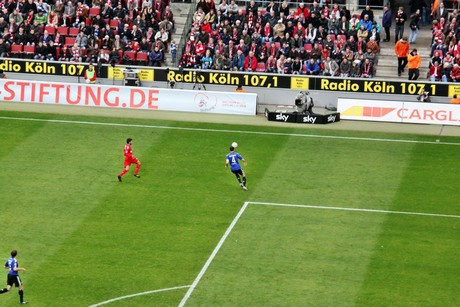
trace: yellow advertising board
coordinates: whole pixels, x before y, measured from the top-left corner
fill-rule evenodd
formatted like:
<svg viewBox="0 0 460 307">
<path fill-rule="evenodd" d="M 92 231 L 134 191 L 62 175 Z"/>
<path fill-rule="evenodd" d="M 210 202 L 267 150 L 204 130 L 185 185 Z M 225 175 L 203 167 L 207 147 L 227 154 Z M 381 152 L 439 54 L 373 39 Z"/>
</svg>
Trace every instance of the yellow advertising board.
<svg viewBox="0 0 460 307">
<path fill-rule="evenodd" d="M 308 90 L 309 88 L 309 78 L 301 77 L 291 77 L 291 82 L 290 87 L 291 89 Z"/>
</svg>

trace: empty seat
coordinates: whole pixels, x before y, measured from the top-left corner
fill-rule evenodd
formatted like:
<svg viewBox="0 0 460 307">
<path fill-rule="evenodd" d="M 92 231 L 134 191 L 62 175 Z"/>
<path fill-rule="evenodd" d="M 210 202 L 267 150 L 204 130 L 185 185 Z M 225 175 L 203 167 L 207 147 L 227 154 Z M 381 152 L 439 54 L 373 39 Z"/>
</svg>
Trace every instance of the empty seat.
<svg viewBox="0 0 460 307">
<path fill-rule="evenodd" d="M 13 56 L 17 56 L 18 58 L 23 51 L 23 45 L 17 44 L 12 44 L 11 47 L 10 54 Z"/>
<path fill-rule="evenodd" d="M 45 26 L 45 28 L 43 29 L 47 31 L 49 35 L 54 35 L 56 31 L 56 28 L 52 26 Z"/>
<path fill-rule="evenodd" d="M 73 27 L 69 28 L 69 32 L 68 35 L 71 36 L 77 36 L 80 31 L 79 32 L 79 28 L 71 28 Z"/>
<path fill-rule="evenodd" d="M 65 45 L 69 46 L 73 46 L 76 40 L 76 37 L 71 37 L 69 36 L 65 38 Z"/>
<path fill-rule="evenodd" d="M 25 45 L 23 49 L 24 55 L 27 58 L 33 58 L 35 53 L 35 46 L 33 45 Z"/>
<path fill-rule="evenodd" d="M 89 11 L 89 17 L 95 17 L 95 16 L 100 14 L 100 8 L 90 8 Z"/>
<path fill-rule="evenodd" d="M 148 62 L 148 53 L 146 52 L 137 52 L 136 56 L 136 60 L 137 64 L 145 63 L 146 65 Z"/>
<path fill-rule="evenodd" d="M 258 62 L 256 67 L 256 71 L 259 72 L 265 72 L 265 66 L 264 62 Z"/>
<path fill-rule="evenodd" d="M 311 52 L 312 50 L 312 44 L 304 44 L 304 48 L 306 52 Z"/>
<path fill-rule="evenodd" d="M 68 35 L 68 32 L 69 28 L 67 27 L 58 27 L 57 29 L 57 33 L 58 31 L 61 35 L 66 36 Z"/>
</svg>

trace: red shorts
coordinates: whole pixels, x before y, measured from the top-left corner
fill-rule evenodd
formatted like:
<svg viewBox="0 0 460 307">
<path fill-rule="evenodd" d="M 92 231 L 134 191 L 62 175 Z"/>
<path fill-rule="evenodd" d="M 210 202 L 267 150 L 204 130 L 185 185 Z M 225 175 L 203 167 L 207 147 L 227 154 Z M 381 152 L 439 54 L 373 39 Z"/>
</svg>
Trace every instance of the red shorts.
<svg viewBox="0 0 460 307">
<path fill-rule="evenodd" d="M 124 163 L 124 167 L 129 166 L 132 164 L 138 164 L 139 162 L 140 161 L 136 158 L 134 157 L 130 157 L 132 158 L 125 158 Z"/>
</svg>

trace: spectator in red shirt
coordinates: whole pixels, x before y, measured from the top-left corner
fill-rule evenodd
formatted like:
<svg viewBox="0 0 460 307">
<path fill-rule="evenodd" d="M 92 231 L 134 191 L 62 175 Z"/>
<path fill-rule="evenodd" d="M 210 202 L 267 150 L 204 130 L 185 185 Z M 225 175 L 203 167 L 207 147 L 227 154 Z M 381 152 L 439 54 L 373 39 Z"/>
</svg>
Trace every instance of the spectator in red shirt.
<svg viewBox="0 0 460 307">
<path fill-rule="evenodd" d="M 257 59 L 253 52 L 251 51 L 250 50 L 248 55 L 245 59 L 244 70 L 250 72 L 252 72 L 256 70 L 257 64 Z"/>
<path fill-rule="evenodd" d="M 303 2 L 302 1 L 299 5 L 298 9 L 297 7 L 296 15 L 298 16 L 303 13 L 305 18 L 308 19 L 310 15 L 310 13 L 307 7 L 305 6 Z"/>
<path fill-rule="evenodd" d="M 454 64 L 452 70 L 451 69 L 451 74 L 452 82 L 460 82 L 460 66 L 458 64 Z"/>
<path fill-rule="evenodd" d="M 202 57 L 200 56 L 204 55 L 206 49 L 205 46 L 201 41 L 197 41 L 195 45 L 195 53 L 196 55 Z"/>
<path fill-rule="evenodd" d="M 433 82 L 442 80 L 441 79 L 442 74 L 441 71 L 441 67 L 437 61 L 435 61 L 433 66 L 430 67 L 430 73 L 429 71 L 430 76 L 430 80 Z"/>
</svg>

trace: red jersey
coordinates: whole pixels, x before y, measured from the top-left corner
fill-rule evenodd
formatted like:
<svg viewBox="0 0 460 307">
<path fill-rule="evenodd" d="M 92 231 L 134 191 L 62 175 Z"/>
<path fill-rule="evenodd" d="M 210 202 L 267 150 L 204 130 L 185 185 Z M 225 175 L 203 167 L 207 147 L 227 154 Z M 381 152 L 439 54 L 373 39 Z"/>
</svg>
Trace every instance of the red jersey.
<svg viewBox="0 0 460 307">
<path fill-rule="evenodd" d="M 133 157 L 132 150 L 132 148 L 130 144 L 126 144 L 124 148 L 124 154 L 125 158 L 128 158 L 129 159 Z"/>
</svg>

